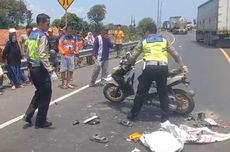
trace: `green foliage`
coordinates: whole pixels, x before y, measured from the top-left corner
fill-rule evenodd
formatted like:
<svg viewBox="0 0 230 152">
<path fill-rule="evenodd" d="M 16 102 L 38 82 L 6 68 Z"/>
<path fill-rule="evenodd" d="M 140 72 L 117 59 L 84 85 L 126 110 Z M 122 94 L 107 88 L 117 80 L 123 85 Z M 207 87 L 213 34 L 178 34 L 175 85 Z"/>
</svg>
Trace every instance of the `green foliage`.
<svg viewBox="0 0 230 152">
<path fill-rule="evenodd" d="M 94 23 L 98 25 L 102 20 L 104 20 L 106 12 L 106 6 L 104 5 L 97 5 L 93 6 L 87 14 L 88 15 L 88 19 L 89 19 L 91 23 Z"/>
<path fill-rule="evenodd" d="M 103 23 L 102 22 L 105 18 L 106 10 L 106 6 L 104 5 L 94 5 L 87 14 L 88 16 L 88 18 L 91 24 L 90 28 L 90 32 L 91 31 L 96 35 L 98 35 L 103 27 Z"/>
<path fill-rule="evenodd" d="M 82 33 L 88 32 L 88 31 L 90 27 L 90 25 L 88 24 L 89 23 L 80 18 L 74 13 L 67 13 L 68 26 L 69 25 L 71 25 L 73 28 L 75 33 L 76 32 L 84 32 Z M 64 27 L 66 23 L 65 22 L 66 17 L 65 15 L 60 18 L 62 19 L 55 19 L 52 24 L 52 26 L 60 28 L 63 28 Z"/>
<path fill-rule="evenodd" d="M 30 23 L 32 22 L 32 13 L 29 9 L 28 11 L 26 4 L 23 2 L 25 1 L 17 0 L 0 0 L 0 20 L 1 20 L 0 24 L 0 28 L 17 27 L 20 25 L 18 24 Z"/>
<path fill-rule="evenodd" d="M 155 24 L 154 20 L 151 18 L 144 18 L 139 22 L 138 27 L 138 31 L 140 35 L 143 35 L 145 31 L 146 27 L 150 26 L 154 26 Z"/>
</svg>

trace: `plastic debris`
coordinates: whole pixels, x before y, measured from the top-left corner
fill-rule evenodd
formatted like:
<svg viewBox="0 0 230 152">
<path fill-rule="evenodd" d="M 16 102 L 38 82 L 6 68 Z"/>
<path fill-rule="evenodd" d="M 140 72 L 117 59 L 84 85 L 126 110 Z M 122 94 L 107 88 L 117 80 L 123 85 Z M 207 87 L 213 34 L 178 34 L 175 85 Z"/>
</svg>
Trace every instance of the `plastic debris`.
<svg viewBox="0 0 230 152">
<path fill-rule="evenodd" d="M 185 121 L 195 121 L 196 120 L 193 115 L 189 115 L 186 119 L 185 117 Z"/>
<path fill-rule="evenodd" d="M 136 148 L 130 152 L 140 152 L 142 151 Z"/>
<path fill-rule="evenodd" d="M 205 118 L 204 121 L 205 121 L 211 125 L 212 126 L 218 126 L 217 122 L 214 122 L 216 121 L 210 118 Z"/>
<path fill-rule="evenodd" d="M 87 123 L 90 125 L 95 125 L 100 124 L 100 121 L 97 119 L 95 119 Z"/>
<path fill-rule="evenodd" d="M 95 134 L 91 139 L 90 137 L 90 141 L 92 141 L 100 143 L 108 143 L 109 142 L 108 138 L 104 137 L 99 134 Z"/>
<path fill-rule="evenodd" d="M 128 127 L 132 127 L 133 125 L 134 124 L 127 120 L 119 120 L 119 122 L 118 123 L 124 126 Z"/>
<path fill-rule="evenodd" d="M 76 125 L 80 124 L 81 123 L 77 120 L 76 120 L 71 124 L 75 126 Z"/>
<path fill-rule="evenodd" d="M 201 112 L 197 114 L 197 120 L 204 120 L 206 118 L 206 114 L 202 112 Z"/>
<path fill-rule="evenodd" d="M 89 122 L 98 118 L 99 118 L 99 117 L 95 115 L 96 116 L 93 116 L 89 118 L 82 122 L 85 124 L 89 123 Z"/>
<path fill-rule="evenodd" d="M 138 132 L 133 132 L 135 133 L 131 133 L 128 137 L 128 140 L 132 141 L 137 142 L 143 134 L 144 133 Z"/>
</svg>

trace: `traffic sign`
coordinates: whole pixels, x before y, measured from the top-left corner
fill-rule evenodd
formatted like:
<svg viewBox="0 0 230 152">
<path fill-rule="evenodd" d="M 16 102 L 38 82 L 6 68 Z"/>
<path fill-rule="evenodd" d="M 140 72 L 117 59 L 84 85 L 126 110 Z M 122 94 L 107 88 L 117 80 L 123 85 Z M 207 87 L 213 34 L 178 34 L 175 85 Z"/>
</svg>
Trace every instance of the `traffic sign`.
<svg viewBox="0 0 230 152">
<path fill-rule="evenodd" d="M 58 0 L 58 1 L 62 7 L 66 10 L 69 8 L 74 1 L 75 0 Z"/>
</svg>

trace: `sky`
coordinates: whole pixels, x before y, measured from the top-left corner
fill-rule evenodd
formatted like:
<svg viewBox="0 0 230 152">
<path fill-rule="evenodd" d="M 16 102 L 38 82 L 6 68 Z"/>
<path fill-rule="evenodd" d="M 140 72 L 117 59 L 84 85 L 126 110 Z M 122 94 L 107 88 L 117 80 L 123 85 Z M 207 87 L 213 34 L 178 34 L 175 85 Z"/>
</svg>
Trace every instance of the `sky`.
<svg viewBox="0 0 230 152">
<path fill-rule="evenodd" d="M 98 4 L 105 4 L 107 11 L 106 17 L 104 21 L 103 20 L 104 24 L 109 24 L 109 23 L 129 25 L 131 24 L 131 16 L 135 16 L 136 24 L 145 17 L 150 17 L 156 20 L 157 16 L 157 0 L 74 0 L 73 4 L 72 4 L 68 10 L 69 12 L 76 13 L 77 15 L 87 21 L 87 13 L 93 5 Z M 172 16 L 183 16 L 187 17 L 187 19 L 191 21 L 197 17 L 197 7 L 208 0 L 159 0 L 163 2 L 162 3 L 162 21 L 168 20 Z M 58 0 L 24 0 L 28 6 L 28 8 L 32 10 L 34 20 L 38 13 L 45 13 L 49 15 L 52 20 L 59 18 L 64 15 L 65 12 L 58 2 Z"/>
</svg>

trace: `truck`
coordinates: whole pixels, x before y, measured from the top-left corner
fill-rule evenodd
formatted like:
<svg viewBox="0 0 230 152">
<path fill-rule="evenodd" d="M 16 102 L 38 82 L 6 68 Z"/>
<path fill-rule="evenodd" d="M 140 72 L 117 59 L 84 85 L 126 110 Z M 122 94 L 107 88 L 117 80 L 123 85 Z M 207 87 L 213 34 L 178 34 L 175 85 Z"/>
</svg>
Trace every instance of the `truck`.
<svg viewBox="0 0 230 152">
<path fill-rule="evenodd" d="M 196 36 L 196 41 L 201 42 L 202 42 L 207 45 L 213 45 L 217 47 L 229 47 L 230 45 L 230 0 L 210 0 L 203 4 L 198 7 L 197 25 Z"/>
<path fill-rule="evenodd" d="M 170 22 L 168 21 L 164 21 L 163 24 L 163 29 L 165 30 L 169 30 L 170 28 Z"/>
<path fill-rule="evenodd" d="M 174 17 L 170 17 L 169 21 L 170 23 L 170 31 L 175 34 L 187 34 L 187 19 L 184 17 L 180 16 L 176 16 Z"/>
</svg>

